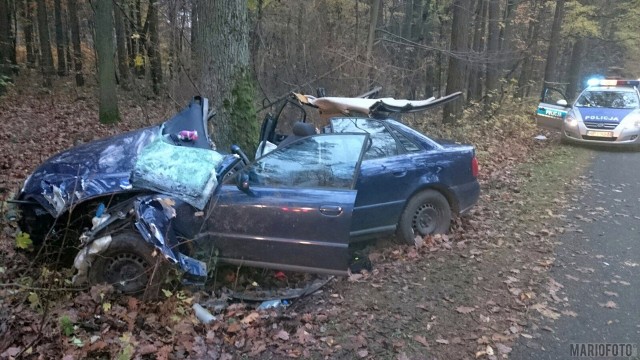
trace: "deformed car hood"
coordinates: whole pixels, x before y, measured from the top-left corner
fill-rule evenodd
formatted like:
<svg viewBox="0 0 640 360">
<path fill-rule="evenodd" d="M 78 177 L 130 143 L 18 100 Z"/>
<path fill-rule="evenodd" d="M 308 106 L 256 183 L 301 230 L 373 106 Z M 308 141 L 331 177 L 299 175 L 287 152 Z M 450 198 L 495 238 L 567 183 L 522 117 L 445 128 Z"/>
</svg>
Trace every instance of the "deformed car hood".
<svg viewBox="0 0 640 360">
<path fill-rule="evenodd" d="M 78 146 L 54 155 L 37 168 L 27 180 L 21 192 L 20 200 L 27 200 L 36 201 L 55 217 L 66 211 L 71 204 L 96 196 L 125 191 L 131 189 L 129 179 L 137 158 L 143 148 L 156 139 L 159 133 L 159 126 L 153 126 L 98 140 Z"/>
</svg>

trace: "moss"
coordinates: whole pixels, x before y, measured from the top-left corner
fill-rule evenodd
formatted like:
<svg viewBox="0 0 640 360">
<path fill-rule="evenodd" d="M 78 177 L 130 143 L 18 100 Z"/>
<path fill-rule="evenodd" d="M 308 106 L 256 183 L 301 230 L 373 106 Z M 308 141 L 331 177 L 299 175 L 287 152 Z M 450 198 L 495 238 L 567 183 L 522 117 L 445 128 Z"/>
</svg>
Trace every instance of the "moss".
<svg viewBox="0 0 640 360">
<path fill-rule="evenodd" d="M 101 123 L 106 124 L 113 124 L 117 123 L 120 119 L 120 117 L 119 112 L 117 108 L 113 109 L 100 109 L 99 115 L 99 119 Z"/>
<path fill-rule="evenodd" d="M 256 117 L 256 112 L 254 104 L 255 90 L 253 79 L 249 71 L 242 67 L 237 73 L 235 77 L 234 86 L 231 93 L 231 99 L 224 102 L 223 106 L 229 112 L 230 120 L 230 138 L 234 143 L 238 145 L 248 154 L 253 154 L 256 149 L 259 133 L 259 126 Z"/>
</svg>

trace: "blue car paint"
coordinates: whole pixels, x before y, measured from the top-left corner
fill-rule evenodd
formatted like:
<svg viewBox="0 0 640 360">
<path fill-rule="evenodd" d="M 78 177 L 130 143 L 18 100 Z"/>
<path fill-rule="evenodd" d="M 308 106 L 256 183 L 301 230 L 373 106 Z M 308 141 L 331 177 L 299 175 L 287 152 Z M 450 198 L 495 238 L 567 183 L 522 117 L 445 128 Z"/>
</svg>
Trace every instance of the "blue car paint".
<svg viewBox="0 0 640 360">
<path fill-rule="evenodd" d="M 207 222 L 205 227 L 195 239 L 195 246 L 203 253 L 210 253 L 213 245 L 220 250 L 221 260 L 253 266 L 264 266 L 270 264 L 282 269 L 329 273 L 342 275 L 346 273 L 348 262 L 349 230 L 356 194 L 355 190 L 329 189 L 283 188 L 263 186 L 252 186 L 250 197 L 231 182 L 235 179 L 230 179 L 226 184 L 222 184 L 212 198 L 208 214 L 214 221 Z M 342 209 L 332 214 L 323 214 L 322 208 L 331 209 Z"/>
<path fill-rule="evenodd" d="M 135 201 L 136 226 L 144 239 L 160 249 L 164 256 L 190 275 L 201 277 L 207 272 L 203 263 L 188 256 L 181 248 L 183 239 L 193 239 L 194 249 L 187 251 L 211 254 L 213 245 L 222 251 L 221 259 L 231 262 L 260 266 L 269 265 L 296 270 L 317 271 L 344 274 L 348 260 L 349 237 L 343 235 L 377 235 L 393 231 L 408 199 L 421 190 L 431 188 L 441 191 L 450 201 L 454 211 L 466 210 L 478 200 L 479 185 L 471 173 L 471 160 L 474 155 L 473 147 L 464 145 L 441 145 L 407 126 L 392 120 L 384 120 L 387 125 L 400 132 L 420 146 L 420 151 L 361 162 L 354 190 L 326 189 L 292 189 L 257 187 L 243 193 L 232 183 L 235 179 L 229 178 L 216 189 L 202 216 L 190 205 L 175 199 L 176 217 L 169 216 L 156 199 L 157 195 L 139 195 Z M 100 197 L 129 192 L 149 193 L 147 189 L 139 189 L 128 182 L 137 154 L 158 134 L 158 125 L 128 133 L 104 139 L 71 149 L 54 156 L 37 168 L 27 181 L 18 199 L 26 201 L 36 200 L 55 219 L 73 204 Z M 199 129 L 205 135 L 202 123 L 203 106 L 193 101 L 186 109 L 164 124 L 165 133 L 171 134 L 177 131 Z M 237 170 L 238 158 L 229 154 L 217 170 L 220 183 L 230 171 Z M 45 196 L 53 191 L 56 186 L 63 199 L 63 208 L 56 208 Z M 337 216 L 320 212 L 324 209 L 342 209 Z M 203 140 L 186 146 L 209 147 L 208 141 Z M 78 192 L 78 183 L 83 192 Z"/>
<path fill-rule="evenodd" d="M 471 170 L 471 161 L 475 154 L 473 146 L 453 144 L 441 145 L 416 131 L 396 121 L 388 119 L 383 122 L 388 126 L 402 133 L 424 150 L 400 154 L 395 156 L 363 160 L 356 188 L 358 192 L 354 212 L 351 235 L 354 240 L 362 240 L 390 233 L 394 231 L 408 200 L 415 194 L 426 189 L 436 189 L 446 196 L 454 212 L 459 213 L 465 212 L 477 202 L 480 192 L 480 187 Z"/>
</svg>

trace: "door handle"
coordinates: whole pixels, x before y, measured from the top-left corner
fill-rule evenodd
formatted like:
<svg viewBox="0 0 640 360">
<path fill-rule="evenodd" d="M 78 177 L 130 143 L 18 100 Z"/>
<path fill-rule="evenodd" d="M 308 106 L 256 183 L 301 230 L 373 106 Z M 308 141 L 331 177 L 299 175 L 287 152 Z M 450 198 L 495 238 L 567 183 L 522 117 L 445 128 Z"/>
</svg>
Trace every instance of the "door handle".
<svg viewBox="0 0 640 360">
<path fill-rule="evenodd" d="M 336 206 L 324 205 L 326 206 L 321 206 L 319 210 L 320 212 L 321 213 L 327 216 L 338 216 L 342 214 L 343 210 L 344 209 L 340 206 Z"/>
</svg>

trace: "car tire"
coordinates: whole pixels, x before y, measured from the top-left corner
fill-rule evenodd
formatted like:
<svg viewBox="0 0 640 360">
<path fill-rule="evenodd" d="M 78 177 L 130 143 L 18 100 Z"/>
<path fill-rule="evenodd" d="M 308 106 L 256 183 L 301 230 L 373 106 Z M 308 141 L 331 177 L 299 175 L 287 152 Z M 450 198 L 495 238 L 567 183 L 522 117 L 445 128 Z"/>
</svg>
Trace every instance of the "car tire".
<svg viewBox="0 0 640 360">
<path fill-rule="evenodd" d="M 399 242 L 411 245 L 415 244 L 415 240 L 416 236 L 423 236 L 435 234 L 443 234 L 448 232 L 451 221 L 451 208 L 446 198 L 440 192 L 430 189 L 421 192 L 413 196 L 407 204 L 401 216 L 397 227 L 396 238 Z"/>
<path fill-rule="evenodd" d="M 152 299 L 158 296 L 161 285 L 167 274 L 168 264 L 164 257 L 158 253 L 153 257 L 154 247 L 148 243 L 138 234 L 130 231 L 126 231 L 115 235 L 106 250 L 98 254 L 88 270 L 88 278 L 91 285 L 107 283 L 113 285 L 116 291 L 126 294 L 135 295 L 142 295 L 146 298 Z"/>
</svg>

